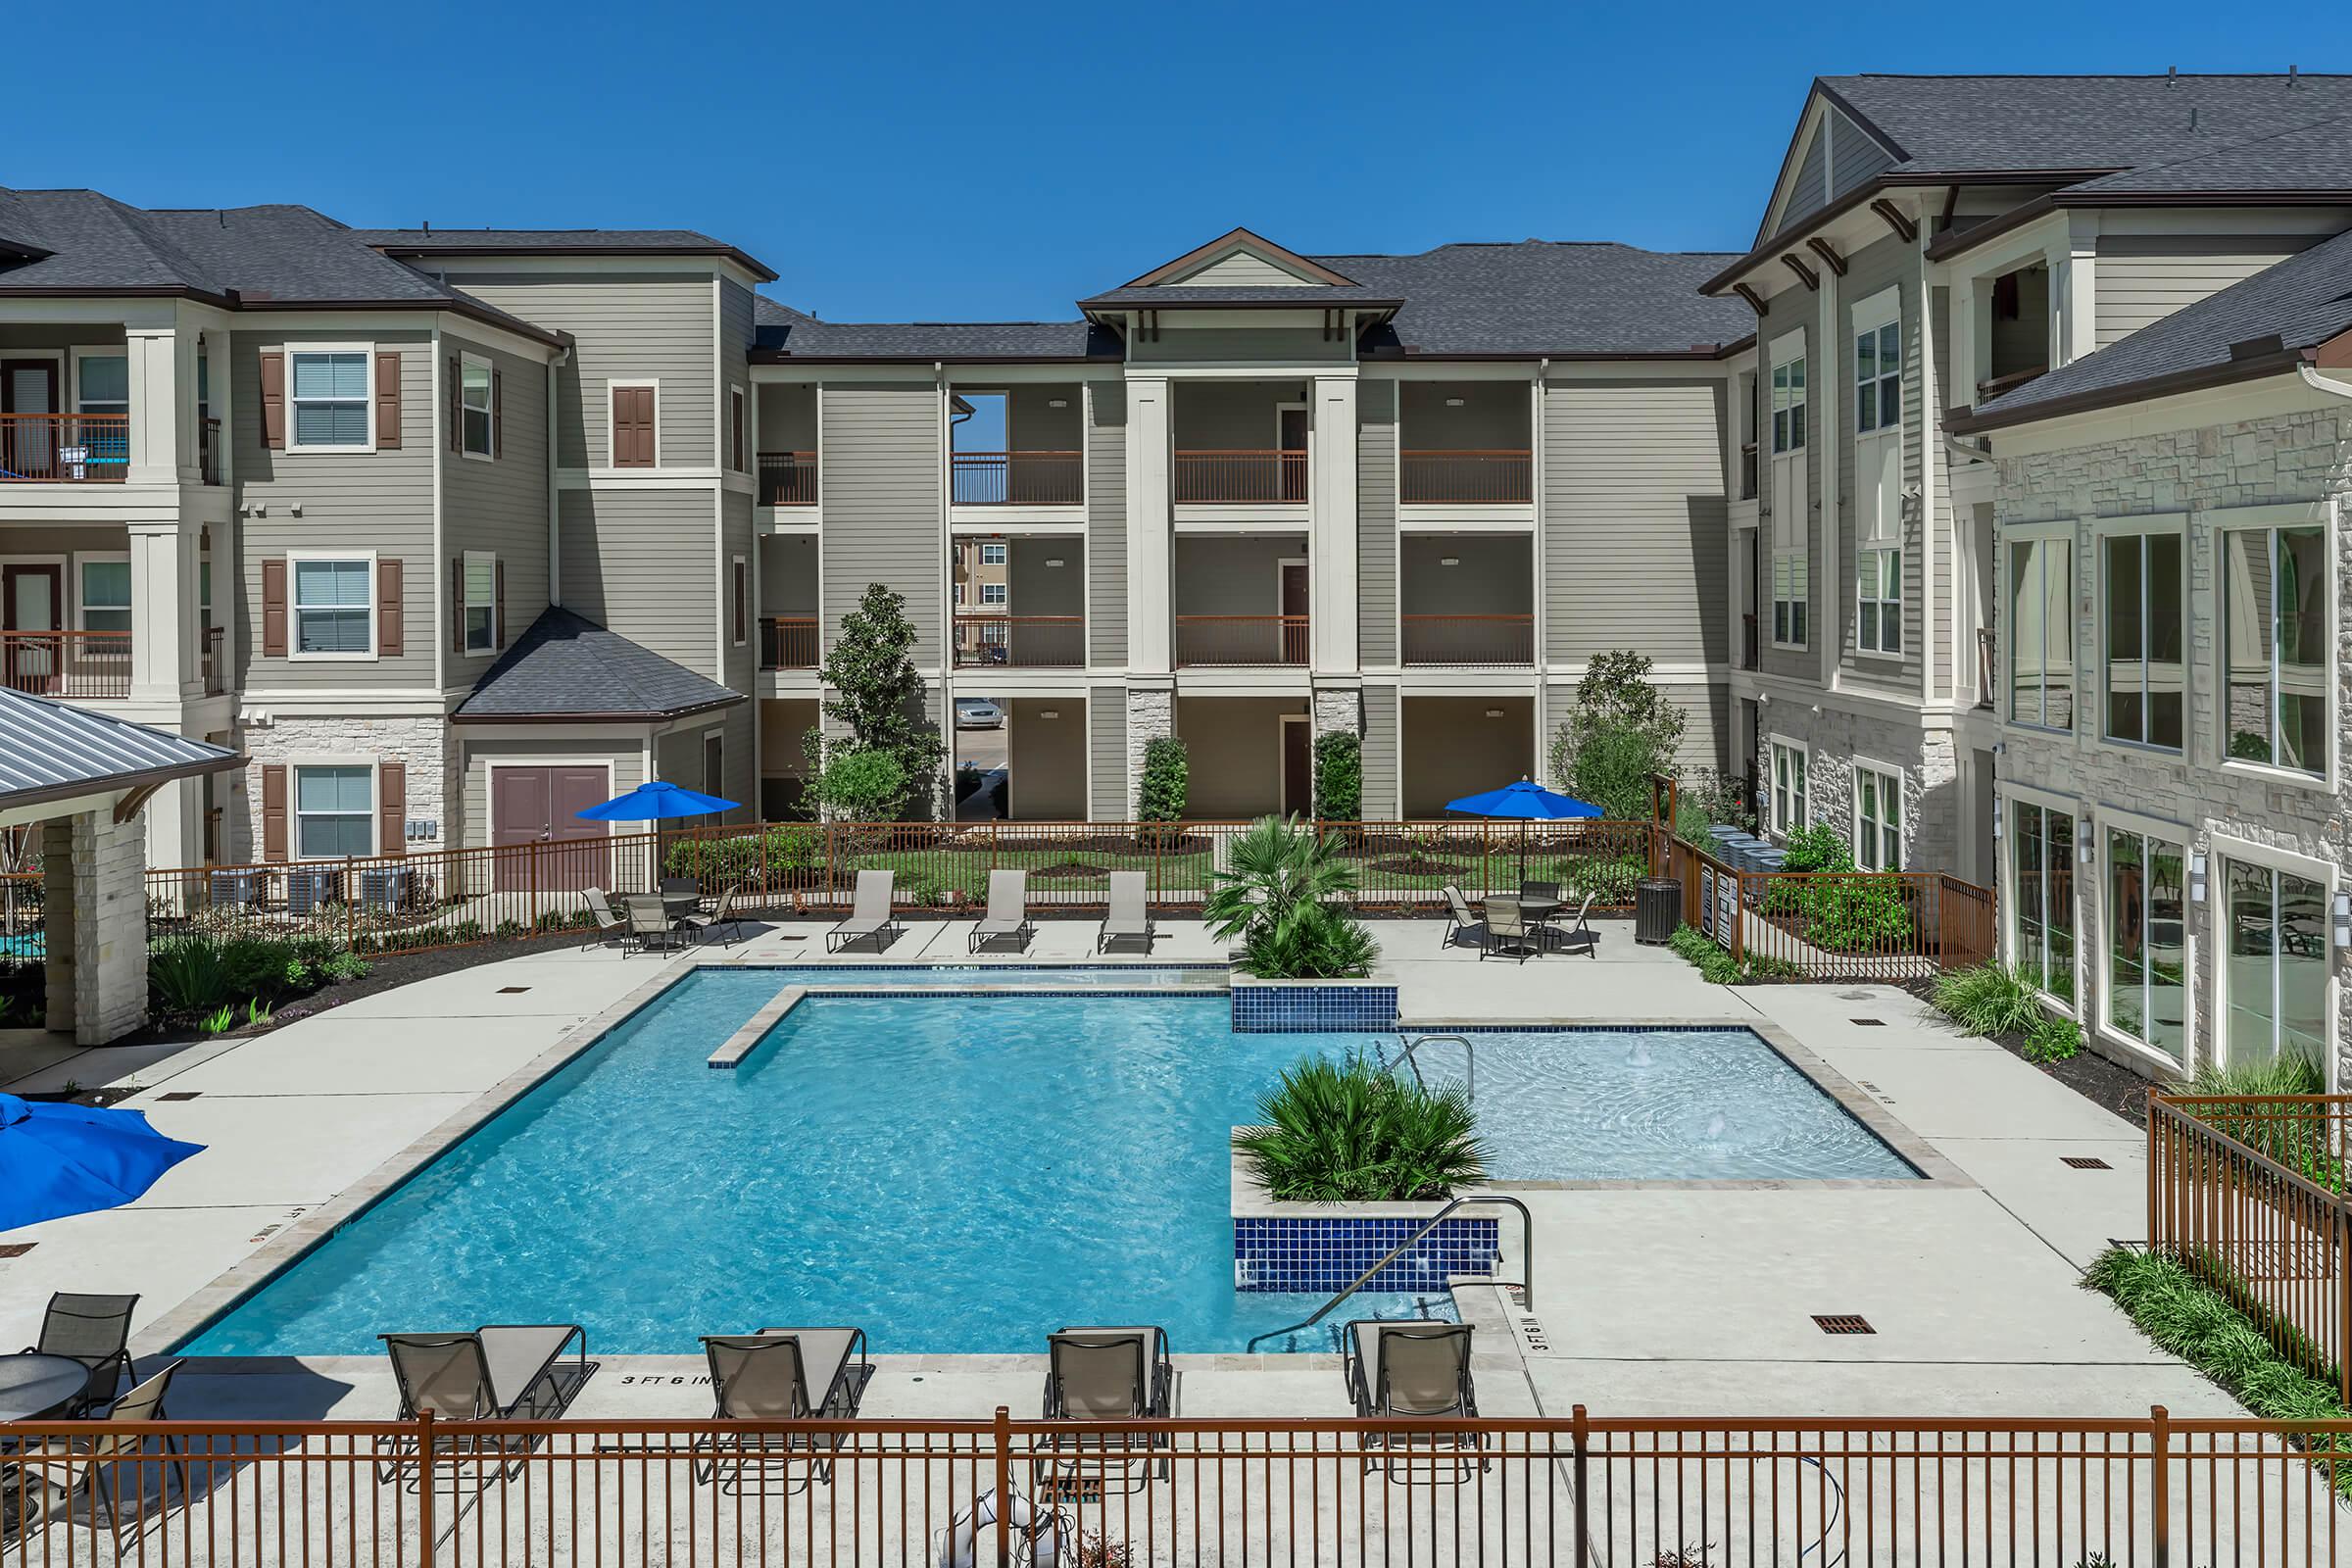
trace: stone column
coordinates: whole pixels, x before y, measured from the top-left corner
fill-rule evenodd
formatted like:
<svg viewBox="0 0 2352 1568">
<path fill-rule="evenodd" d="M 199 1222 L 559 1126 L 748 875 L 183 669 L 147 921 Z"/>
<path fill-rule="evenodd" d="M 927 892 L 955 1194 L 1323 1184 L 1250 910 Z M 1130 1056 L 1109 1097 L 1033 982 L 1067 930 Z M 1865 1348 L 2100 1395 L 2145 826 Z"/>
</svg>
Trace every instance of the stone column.
<svg viewBox="0 0 2352 1568">
<path fill-rule="evenodd" d="M 1316 674 L 1355 675 L 1360 670 L 1356 468 L 1357 441 L 1357 382 L 1352 373 L 1346 376 L 1318 376 L 1313 385 L 1310 500 L 1309 581 L 1311 666 Z"/>
<path fill-rule="evenodd" d="M 1171 388 L 1165 377 L 1131 377 L 1126 381 L 1127 403 L 1126 449 L 1128 667 L 1138 673 L 1164 674 L 1172 670 L 1171 579 L 1174 565 L 1169 483 Z"/>
<path fill-rule="evenodd" d="M 1146 746 L 1154 738 L 1175 733 L 1173 684 L 1131 685 L 1126 694 L 1127 712 L 1126 755 L 1128 769 L 1126 811 L 1129 820 L 1135 820 L 1139 811 Z"/>
<path fill-rule="evenodd" d="M 44 823 L 43 845 L 47 944 L 48 1028 L 72 1032 L 77 1045 L 101 1046 L 142 1027 L 147 1021 L 147 934 L 142 823 L 136 815 L 120 825 L 105 808 Z"/>
</svg>

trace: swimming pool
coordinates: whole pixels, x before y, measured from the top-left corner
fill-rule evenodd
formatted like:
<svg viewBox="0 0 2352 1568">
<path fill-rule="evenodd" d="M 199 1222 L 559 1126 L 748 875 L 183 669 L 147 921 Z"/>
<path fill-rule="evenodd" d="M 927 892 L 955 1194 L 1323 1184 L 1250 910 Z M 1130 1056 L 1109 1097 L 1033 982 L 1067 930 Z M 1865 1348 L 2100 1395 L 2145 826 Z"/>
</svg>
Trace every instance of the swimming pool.
<svg viewBox="0 0 2352 1568">
<path fill-rule="evenodd" d="M 710 1071 L 703 1060 L 785 982 L 772 970 L 705 970 L 684 980 L 182 1347 L 195 1355 L 373 1353 L 380 1332 L 491 1322 L 578 1321 L 607 1352 L 696 1353 L 698 1336 L 784 1324 L 858 1323 L 877 1353 L 1035 1350 L 1062 1323 L 1159 1322 L 1179 1351 L 1235 1350 L 1320 1301 L 1234 1290 L 1227 1137 L 1285 1064 L 1309 1052 L 1336 1054 L 1382 1043 L 1382 1036 L 1232 1035 L 1224 997 L 987 997 L 916 990 L 889 996 L 809 999 L 734 1072 Z M 1497 1178 L 1915 1175 L 1908 1166 L 1750 1031 L 1730 1029 L 1478 1034 L 1478 1108 Z"/>
</svg>

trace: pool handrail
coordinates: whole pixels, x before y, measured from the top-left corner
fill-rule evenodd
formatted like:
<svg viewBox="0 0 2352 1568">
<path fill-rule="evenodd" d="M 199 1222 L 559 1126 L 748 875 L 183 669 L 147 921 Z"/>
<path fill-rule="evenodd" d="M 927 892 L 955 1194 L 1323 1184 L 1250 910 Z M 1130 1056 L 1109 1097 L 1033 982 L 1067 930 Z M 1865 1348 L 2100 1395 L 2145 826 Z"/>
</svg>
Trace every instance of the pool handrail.
<svg viewBox="0 0 2352 1568">
<path fill-rule="evenodd" d="M 1531 1309 L 1535 1303 L 1532 1213 L 1522 1200 L 1504 1194 L 1475 1193 L 1452 1198 L 1409 1236 L 1396 1246 L 1307 1318 L 1290 1326 L 1253 1336 L 1248 1343 L 1245 1353 L 1254 1353 L 1260 1344 L 1313 1327 L 1431 1232 L 1455 1209 L 1473 1204 L 1504 1204 L 1518 1211 L 1522 1225 L 1522 1300 Z"/>
<path fill-rule="evenodd" d="M 1381 1062 L 1382 1071 L 1391 1071 L 1400 1062 L 1410 1067 L 1419 1086 L 1426 1090 L 1427 1084 L 1418 1066 L 1416 1053 L 1422 1047 L 1433 1044 L 1459 1044 L 1465 1052 L 1466 1059 L 1465 1095 L 1468 1102 L 1475 1104 L 1475 1048 L 1466 1036 L 1454 1032 L 1408 1037 L 1401 1029 L 1397 1034 L 1402 1046 L 1397 1057 Z"/>
</svg>

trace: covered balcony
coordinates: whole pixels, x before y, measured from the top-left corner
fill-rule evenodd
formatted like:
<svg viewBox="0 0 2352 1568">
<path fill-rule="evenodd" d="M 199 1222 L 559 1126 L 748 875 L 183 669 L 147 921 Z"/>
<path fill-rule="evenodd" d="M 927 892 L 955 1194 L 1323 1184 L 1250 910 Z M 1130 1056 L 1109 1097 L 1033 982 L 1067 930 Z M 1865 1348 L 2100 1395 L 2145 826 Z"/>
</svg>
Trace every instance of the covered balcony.
<svg viewBox="0 0 2352 1568">
<path fill-rule="evenodd" d="M 1525 506 L 1533 501 L 1531 392 L 1524 381 L 1407 382 L 1400 387 L 1398 494 L 1403 506 Z"/>
<path fill-rule="evenodd" d="M 1302 506 L 1308 501 L 1309 387 L 1300 381 L 1184 381 L 1175 386 L 1172 400 L 1170 496 L 1175 506 Z"/>
<path fill-rule="evenodd" d="M 1984 373 L 1977 385 L 1977 402 L 1982 404 L 2046 374 L 2050 367 L 2050 275 L 2046 262 L 2037 261 L 1981 284 L 1985 326 L 1979 340 Z"/>
<path fill-rule="evenodd" d="M 957 538 L 953 545 L 954 662 L 957 667 L 1070 668 L 1085 665 L 1085 540 L 1068 534 L 1031 537 Z"/>
<path fill-rule="evenodd" d="M 160 701 L 189 692 L 182 675 L 206 695 L 221 695 L 230 682 L 223 627 L 216 622 L 212 598 L 209 531 L 195 535 L 197 550 L 179 558 L 194 578 L 194 619 L 188 622 L 175 615 L 143 616 L 148 610 L 168 612 L 173 607 L 141 605 L 133 597 L 132 540 L 122 525 L 0 526 L 0 684 L 18 692 L 74 702 Z M 154 639 L 133 629 L 138 625 L 172 625 L 188 639 L 185 663 L 172 658 L 172 638 Z"/>
<path fill-rule="evenodd" d="M 1306 665 L 1311 656 L 1306 537 L 1302 534 L 1179 536 L 1175 541 L 1172 600 L 1174 663 L 1180 667 Z"/>
<path fill-rule="evenodd" d="M 92 324 L 56 327 L 24 324 L 0 327 L 0 484 L 122 484 L 144 455 L 135 453 L 129 348 L 122 327 Z M 209 356 L 199 339 L 195 360 L 192 451 L 181 451 L 178 462 L 193 465 L 204 484 L 221 483 L 221 429 L 210 406 Z"/>
<path fill-rule="evenodd" d="M 808 534 L 766 535 L 758 541 L 760 576 L 760 666 L 762 671 L 814 670 L 821 661 L 816 539 Z"/>
<path fill-rule="evenodd" d="M 1077 383 L 1018 384 L 1001 391 L 957 387 L 951 395 L 952 452 L 952 503 L 955 507 L 1016 508 L 1080 507 L 1085 502 L 1084 391 Z"/>
<path fill-rule="evenodd" d="M 1534 641 L 1532 607 L 1532 541 L 1524 535 L 1465 534 L 1405 534 L 1399 541 L 1400 655 L 1403 665 L 1479 669 L 1532 668 Z"/>
<path fill-rule="evenodd" d="M 819 503 L 817 388 L 804 384 L 764 384 L 759 388 L 756 453 L 756 499 L 759 506 L 782 508 L 813 508 Z"/>
<path fill-rule="evenodd" d="M 1402 808 L 1409 820 L 1443 817 L 1447 801 L 1500 787 L 1519 778 L 1537 776 L 1535 710 L 1532 697 L 1405 696 L 1400 703 L 1399 748 L 1402 760 Z"/>
</svg>

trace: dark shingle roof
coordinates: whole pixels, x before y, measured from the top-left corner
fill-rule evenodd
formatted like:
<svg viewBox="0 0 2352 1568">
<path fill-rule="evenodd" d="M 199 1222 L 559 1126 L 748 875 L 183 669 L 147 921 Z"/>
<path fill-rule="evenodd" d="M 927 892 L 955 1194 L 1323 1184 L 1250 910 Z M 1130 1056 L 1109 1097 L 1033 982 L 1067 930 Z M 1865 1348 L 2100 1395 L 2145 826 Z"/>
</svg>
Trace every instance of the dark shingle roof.
<svg viewBox="0 0 2352 1568">
<path fill-rule="evenodd" d="M 746 696 L 720 685 L 575 612 L 553 606 L 542 613 L 482 678 L 451 716 L 456 721 L 518 721 L 553 720 L 656 721 L 746 701 Z"/>
<path fill-rule="evenodd" d="M 240 766 L 243 758 L 226 749 L 71 705 L 0 687 L 0 806 L 24 806 Z"/>
<path fill-rule="evenodd" d="M 2118 401 L 2152 380 L 2207 373 L 2224 380 L 2232 365 L 2245 365 L 2249 373 L 2276 373 L 2289 363 L 2284 356 L 2328 340 L 2352 328 L 2352 231 L 2288 259 L 1982 406 L 1964 423 L 1969 427 L 2006 423 L 2042 413 Z"/>
<path fill-rule="evenodd" d="M 1420 355 L 1628 355 L 1677 353 L 1741 340 L 1753 330 L 1753 316 L 1742 303 L 1700 296 L 1697 285 L 1730 258 L 1723 254 L 1655 252 L 1616 243 L 1527 240 L 1519 243 L 1461 243 L 1411 255 L 1319 256 L 1315 259 L 1405 303 L 1370 347 Z"/>
<path fill-rule="evenodd" d="M 1303 309 L 1345 305 L 1393 306 L 1401 303 L 1385 289 L 1361 284 L 1317 284 L 1288 285 L 1132 285 L 1110 290 L 1077 302 L 1082 309 L 1105 309 L 1225 305 L 1249 307 L 1274 305 Z"/>
<path fill-rule="evenodd" d="M 738 247 L 691 229 L 354 229 L 361 242 L 397 254 L 500 254 L 718 255 L 736 261 L 767 281 L 777 274 Z"/>
<path fill-rule="evenodd" d="M 2352 113 L 2245 139 L 2165 163 L 2147 166 L 2079 183 L 2067 191 L 2070 198 L 2086 202 L 2097 197 L 2142 196 L 2155 197 L 2225 192 L 2352 192 Z"/>
<path fill-rule="evenodd" d="M 1118 360 L 1123 352 L 1115 333 L 1088 322 L 829 322 L 760 296 L 755 309 L 755 336 L 758 349 L 804 359 L 844 358 L 889 360 Z"/>
</svg>

